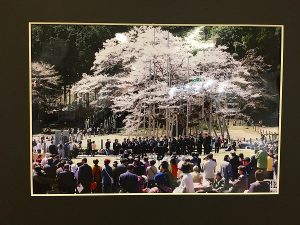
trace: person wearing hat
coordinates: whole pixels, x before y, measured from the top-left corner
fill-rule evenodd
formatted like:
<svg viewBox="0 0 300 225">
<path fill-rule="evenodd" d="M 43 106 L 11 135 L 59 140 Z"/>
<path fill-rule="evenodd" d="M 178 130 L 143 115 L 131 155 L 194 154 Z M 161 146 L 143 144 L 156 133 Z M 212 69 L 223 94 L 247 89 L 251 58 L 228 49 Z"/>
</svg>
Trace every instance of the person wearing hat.
<svg viewBox="0 0 300 225">
<path fill-rule="evenodd" d="M 112 191 L 112 185 L 114 181 L 112 177 L 112 169 L 109 165 L 111 161 L 109 159 L 105 159 L 104 161 L 104 165 L 101 172 L 102 180 L 102 193 L 111 193 Z"/>
<path fill-rule="evenodd" d="M 97 186 L 95 190 L 94 191 L 94 192 L 99 193 L 101 193 L 102 189 L 102 181 L 101 174 L 102 170 L 101 166 L 98 165 L 99 161 L 100 160 L 97 159 L 93 160 L 94 165 L 92 169 L 93 179 L 95 183 L 96 181 L 97 185 Z"/>
<path fill-rule="evenodd" d="M 138 177 L 137 175 L 133 173 L 134 165 L 132 164 L 128 164 L 127 167 L 127 172 L 124 173 L 120 175 L 119 180 L 120 190 L 121 188 L 120 192 L 125 193 L 137 193 L 138 191 Z"/>
<path fill-rule="evenodd" d="M 70 166 L 69 164 L 65 164 L 63 167 L 63 172 L 62 172 L 57 175 L 57 179 L 58 187 L 60 193 L 69 194 L 73 194 L 75 193 L 76 181 L 74 175 L 74 173 L 70 171 Z"/>
</svg>

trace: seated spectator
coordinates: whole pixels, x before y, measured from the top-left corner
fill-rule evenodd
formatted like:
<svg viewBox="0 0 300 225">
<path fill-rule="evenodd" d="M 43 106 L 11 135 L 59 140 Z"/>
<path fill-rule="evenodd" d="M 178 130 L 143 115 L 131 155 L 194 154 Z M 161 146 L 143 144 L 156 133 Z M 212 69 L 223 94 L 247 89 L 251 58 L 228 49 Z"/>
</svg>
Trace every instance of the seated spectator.
<svg viewBox="0 0 300 225">
<path fill-rule="evenodd" d="M 198 166 L 194 166 L 193 168 L 193 172 L 191 174 L 193 179 L 193 183 L 197 183 L 202 184 L 203 178 L 201 174 L 199 172 L 199 168 Z"/>
<path fill-rule="evenodd" d="M 154 183 L 154 178 L 157 173 L 158 172 L 156 167 L 155 166 L 156 161 L 154 160 L 150 160 L 150 167 L 149 165 L 146 169 L 146 174 L 148 182 L 148 187 L 150 187 L 150 188 L 154 185 L 155 181 Z"/>
<path fill-rule="evenodd" d="M 190 165 L 186 163 L 183 163 L 180 169 L 182 171 L 183 175 L 182 175 L 180 184 L 177 190 L 182 190 L 179 192 L 186 193 L 193 193 L 195 192 L 194 187 L 192 175 L 190 173 Z"/>
<path fill-rule="evenodd" d="M 254 182 L 250 184 L 249 193 L 258 192 L 270 192 L 270 186 L 268 182 L 264 181 L 264 174 L 262 170 L 257 170 L 255 173 L 256 182 Z"/>
<path fill-rule="evenodd" d="M 245 174 L 245 166 L 239 166 L 238 169 L 239 176 L 238 179 L 237 179 L 232 182 L 232 186 L 229 190 L 234 193 L 242 193 L 246 190 L 248 189 L 248 185 L 247 176 Z"/>
<path fill-rule="evenodd" d="M 225 187 L 225 179 L 221 176 L 221 172 L 217 172 L 215 175 L 214 180 L 212 184 L 212 192 L 219 193 L 223 192 Z"/>
<path fill-rule="evenodd" d="M 167 178 L 165 173 L 161 172 L 154 177 L 155 183 L 155 187 L 153 187 L 147 192 L 152 193 L 171 193 L 172 191 L 172 189 L 171 188 L 167 186 Z"/>
</svg>

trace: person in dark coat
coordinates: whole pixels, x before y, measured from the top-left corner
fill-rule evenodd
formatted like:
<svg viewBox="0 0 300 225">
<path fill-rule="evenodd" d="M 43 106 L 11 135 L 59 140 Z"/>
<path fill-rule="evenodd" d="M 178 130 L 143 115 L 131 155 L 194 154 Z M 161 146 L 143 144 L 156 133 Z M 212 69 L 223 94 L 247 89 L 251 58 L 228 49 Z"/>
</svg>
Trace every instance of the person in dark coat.
<svg viewBox="0 0 300 225">
<path fill-rule="evenodd" d="M 258 192 L 270 192 L 270 186 L 268 182 L 264 181 L 264 174 L 263 170 L 257 170 L 255 173 L 256 182 L 254 182 L 250 184 L 249 193 Z"/>
<path fill-rule="evenodd" d="M 78 184 L 81 184 L 83 187 L 83 189 L 81 193 L 91 193 L 91 191 L 90 186 L 93 180 L 92 168 L 87 164 L 87 160 L 88 159 L 84 158 L 82 160 L 83 165 L 79 167 L 78 176 Z"/>
<path fill-rule="evenodd" d="M 113 144 L 113 153 L 115 156 L 119 155 L 120 151 L 122 146 L 121 145 L 118 141 L 118 139 L 115 139 L 115 142 Z"/>
<path fill-rule="evenodd" d="M 203 141 L 204 150 L 204 154 L 209 154 L 211 151 L 211 136 L 207 134 L 206 134 Z"/>
<path fill-rule="evenodd" d="M 134 167 L 133 172 L 134 173 L 139 176 L 145 175 L 146 171 L 146 169 L 144 165 L 140 160 L 138 157 L 134 159 L 134 164 L 133 162 Z"/>
<path fill-rule="evenodd" d="M 239 177 L 238 168 L 240 164 L 239 159 L 239 158 L 236 154 L 234 150 L 232 150 L 231 153 L 231 157 L 230 162 L 232 169 L 232 173 L 233 179 L 237 179 Z"/>
<path fill-rule="evenodd" d="M 87 141 L 87 155 L 92 155 L 92 142 L 89 138 Z"/>
<path fill-rule="evenodd" d="M 133 164 L 129 164 L 127 167 L 127 172 L 124 173 L 120 175 L 119 179 L 119 183 L 121 190 L 121 192 L 126 193 L 137 193 L 139 189 L 138 186 L 138 177 L 137 175 L 133 173 L 134 166 Z"/>
<path fill-rule="evenodd" d="M 74 175 L 74 173 L 69 170 L 70 165 L 66 164 L 65 164 L 63 168 L 64 171 L 58 174 L 57 177 L 58 188 L 60 192 L 60 193 L 69 194 L 73 194 L 75 193 L 76 181 Z"/>
<path fill-rule="evenodd" d="M 112 173 L 112 168 L 108 165 L 110 164 L 110 160 L 109 159 L 105 159 L 104 162 L 104 166 L 103 166 L 101 174 L 102 178 L 102 192 L 105 193 L 111 193 L 112 191 L 113 180 Z"/>
<path fill-rule="evenodd" d="M 34 170 L 33 177 L 33 193 L 36 194 L 46 194 L 48 190 L 52 189 L 51 188 L 51 184 L 48 179 L 45 172 L 44 172 L 40 166 L 36 166 Z"/>
<path fill-rule="evenodd" d="M 246 175 L 245 174 L 245 166 L 238 166 L 238 174 L 239 174 L 238 178 L 233 181 L 232 183 L 232 187 L 230 188 L 230 192 L 237 193 L 242 193 L 246 190 L 248 189 L 248 180 Z"/>
<path fill-rule="evenodd" d="M 170 155 L 173 155 L 171 154 L 176 153 L 177 143 L 177 142 L 176 138 L 173 137 L 171 142 L 170 143 Z"/>
<path fill-rule="evenodd" d="M 53 144 L 53 141 L 51 141 L 51 145 L 49 145 L 49 148 L 48 148 L 51 155 L 57 155 L 58 153 L 57 147 Z"/>
<path fill-rule="evenodd" d="M 202 156 L 202 152 L 203 138 L 202 133 L 201 132 L 198 136 L 197 140 L 196 141 L 196 149 L 200 156 L 201 154 Z"/>
</svg>

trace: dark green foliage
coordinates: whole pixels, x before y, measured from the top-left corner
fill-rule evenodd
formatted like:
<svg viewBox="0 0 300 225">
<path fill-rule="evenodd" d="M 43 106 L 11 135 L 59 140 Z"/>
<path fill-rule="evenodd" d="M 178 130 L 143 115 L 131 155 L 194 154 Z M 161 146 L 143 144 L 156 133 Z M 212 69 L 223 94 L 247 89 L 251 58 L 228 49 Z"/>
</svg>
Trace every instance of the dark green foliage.
<svg viewBox="0 0 300 225">
<path fill-rule="evenodd" d="M 49 24 L 43 25 L 33 25 L 32 26 L 32 61 L 43 61 L 54 65 L 56 70 L 62 75 L 62 85 L 72 84 L 80 79 L 83 72 L 84 73 L 89 72 L 95 58 L 95 52 L 96 52 L 103 47 L 103 43 L 108 39 L 113 38 L 117 32 L 124 32 L 128 30 L 129 26 L 107 26 L 85 25 L 53 25 Z"/>
<path fill-rule="evenodd" d="M 280 68 L 281 40 L 281 28 L 277 27 L 218 27 L 205 27 L 204 30 L 207 38 L 213 38 L 216 42 L 217 45 L 224 45 L 228 47 L 228 52 L 235 54 L 238 59 L 244 58 L 248 50 L 255 49 L 259 55 L 263 56 L 265 63 L 271 65 L 271 68 L 274 72 Z"/>
</svg>

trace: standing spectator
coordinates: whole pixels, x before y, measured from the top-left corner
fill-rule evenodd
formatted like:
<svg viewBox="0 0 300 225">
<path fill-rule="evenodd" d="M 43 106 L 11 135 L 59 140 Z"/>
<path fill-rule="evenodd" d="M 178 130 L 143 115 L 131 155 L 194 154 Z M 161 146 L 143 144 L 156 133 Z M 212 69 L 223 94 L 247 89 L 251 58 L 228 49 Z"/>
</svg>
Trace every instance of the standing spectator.
<svg viewBox="0 0 300 225">
<path fill-rule="evenodd" d="M 249 157 L 245 157 L 244 159 L 245 173 L 248 179 L 248 188 L 250 184 L 254 182 L 255 182 L 255 168 L 252 166 L 251 161 Z"/>
<path fill-rule="evenodd" d="M 121 145 L 118 141 L 118 139 L 115 139 L 115 142 L 113 144 L 113 154 L 116 156 L 120 154 L 121 146 Z"/>
<path fill-rule="evenodd" d="M 117 166 L 117 168 L 119 176 L 127 171 L 128 159 L 126 158 L 124 158 L 120 160 L 120 165 Z"/>
<path fill-rule="evenodd" d="M 270 192 L 270 187 L 269 183 L 264 181 L 264 174 L 262 170 L 257 170 L 255 173 L 256 182 L 254 182 L 250 184 L 249 193 L 258 192 Z"/>
<path fill-rule="evenodd" d="M 93 141 L 92 144 L 92 156 L 94 157 L 97 151 L 97 147 L 95 141 Z"/>
<path fill-rule="evenodd" d="M 48 153 L 46 153 L 44 158 L 42 159 L 41 163 L 41 167 L 44 168 L 44 167 L 47 163 L 48 159 L 50 158 L 50 154 Z"/>
<path fill-rule="evenodd" d="M 57 155 L 58 153 L 57 148 L 53 143 L 53 141 L 51 141 L 51 143 L 48 148 L 51 155 Z"/>
<path fill-rule="evenodd" d="M 144 159 L 144 166 L 146 169 L 149 165 L 150 167 L 150 164 L 148 158 L 149 157 L 144 157 L 143 161 Z"/>
<path fill-rule="evenodd" d="M 215 144 L 215 153 L 219 153 L 219 151 L 221 144 L 221 140 L 219 136 L 217 139 L 216 137 Z"/>
<path fill-rule="evenodd" d="M 87 164 L 87 159 L 85 158 L 82 159 L 82 164 L 79 168 L 78 173 L 78 183 L 82 185 L 83 187 L 83 189 L 81 193 L 91 193 L 90 186 L 93 180 L 92 168 Z"/>
<path fill-rule="evenodd" d="M 144 164 L 139 160 L 141 159 L 137 157 L 134 159 L 133 166 L 134 164 L 134 168 L 133 172 L 137 175 L 140 176 L 145 175 L 145 171 L 146 172 Z"/>
<path fill-rule="evenodd" d="M 99 161 L 100 160 L 96 159 L 94 160 L 93 161 L 94 165 L 92 169 L 93 179 L 93 181 L 97 183 L 97 186 L 95 190 L 94 191 L 94 192 L 99 193 L 101 193 L 102 189 L 102 179 L 101 174 L 102 170 L 101 166 L 98 165 Z"/>
<path fill-rule="evenodd" d="M 59 173 L 57 176 L 58 190 L 59 188 L 60 193 L 70 194 L 74 194 L 75 192 L 76 183 L 74 175 L 74 173 L 70 171 L 70 165 L 66 164 L 63 167 L 63 172 Z"/>
<path fill-rule="evenodd" d="M 217 163 L 216 162 L 213 158 L 213 154 L 208 154 L 208 155 L 205 162 L 204 162 L 203 166 L 204 178 L 210 182 L 213 182 L 214 178 L 215 171 Z"/>
<path fill-rule="evenodd" d="M 221 171 L 221 177 L 223 177 L 225 182 L 225 187 L 224 187 L 226 191 L 229 187 L 229 180 L 232 180 L 233 179 L 232 168 L 232 167 L 229 161 L 230 161 L 229 155 L 225 155 L 224 158 L 224 160 L 221 164 L 220 173 Z"/>
<path fill-rule="evenodd" d="M 204 150 L 204 154 L 209 154 L 211 151 L 211 142 L 212 140 L 210 135 L 206 134 L 205 134 L 203 142 Z"/>
<path fill-rule="evenodd" d="M 69 142 L 65 142 L 63 149 L 64 149 L 64 158 L 68 158 L 69 156 L 70 147 Z"/>
<path fill-rule="evenodd" d="M 238 168 L 240 164 L 239 158 L 236 154 L 234 150 L 231 150 L 231 157 L 230 162 L 232 169 L 232 173 L 233 179 L 237 179 L 239 177 Z"/>
<path fill-rule="evenodd" d="M 170 160 L 171 172 L 175 180 L 177 178 L 178 170 L 178 164 L 176 158 L 176 156 L 174 155 L 172 155 Z"/>
<path fill-rule="evenodd" d="M 274 155 L 273 168 L 274 175 L 273 178 L 276 182 L 277 181 L 278 173 L 277 175 L 278 171 L 278 155 L 276 154 Z"/>
<path fill-rule="evenodd" d="M 120 176 L 118 168 L 118 162 L 116 161 L 113 162 L 112 171 L 112 175 L 113 181 L 112 188 L 112 192 L 115 193 L 119 192 L 118 187 L 119 176 Z"/>
<path fill-rule="evenodd" d="M 36 165 L 33 172 L 33 193 L 36 194 L 46 194 L 48 190 L 52 189 L 51 188 L 51 184 L 48 179 L 45 172 L 44 172 L 40 166 Z"/>
<path fill-rule="evenodd" d="M 122 194 L 123 193 L 137 193 L 138 191 L 138 177 L 137 175 L 133 173 L 134 165 L 132 164 L 128 164 L 127 168 L 127 172 L 124 173 L 120 175 L 119 180 L 119 182 Z"/>
<path fill-rule="evenodd" d="M 108 165 L 110 164 L 110 160 L 109 159 L 105 159 L 104 162 L 104 166 L 103 166 L 101 174 L 102 178 L 102 192 L 105 193 L 111 193 L 112 191 L 113 178 L 112 177 L 112 168 Z"/>
<path fill-rule="evenodd" d="M 110 150 L 111 142 L 108 138 L 105 144 L 105 149 L 106 147 L 105 151 L 107 156 L 111 155 L 110 154 Z"/>
<path fill-rule="evenodd" d="M 268 155 L 267 151 L 263 149 L 260 150 L 256 153 L 255 158 L 257 161 L 257 169 L 263 170 L 265 174 L 267 168 L 267 164 L 268 158 L 267 160 Z"/>
<path fill-rule="evenodd" d="M 274 158 L 273 160 L 273 155 L 270 151 L 267 158 L 267 165 L 266 174 L 267 172 L 266 177 L 268 179 L 273 179 L 273 164 Z"/>
<path fill-rule="evenodd" d="M 241 153 L 239 155 L 239 163 L 240 165 L 244 165 L 244 155 L 245 154 Z"/>
<path fill-rule="evenodd" d="M 92 157 L 92 143 L 91 139 L 88 139 L 87 142 L 87 155 L 91 155 Z"/>
<path fill-rule="evenodd" d="M 202 153 L 203 138 L 202 133 L 200 133 L 196 141 L 196 147 L 197 151 L 199 154 L 200 156 Z"/>
<path fill-rule="evenodd" d="M 65 154 L 64 150 L 64 146 L 61 144 L 59 144 L 58 147 L 58 154 L 60 158 L 64 158 L 65 157 L 64 152 Z"/>
</svg>

